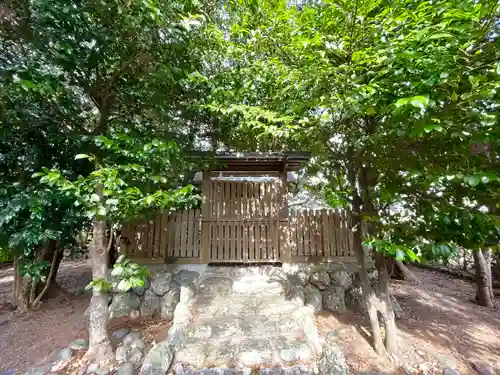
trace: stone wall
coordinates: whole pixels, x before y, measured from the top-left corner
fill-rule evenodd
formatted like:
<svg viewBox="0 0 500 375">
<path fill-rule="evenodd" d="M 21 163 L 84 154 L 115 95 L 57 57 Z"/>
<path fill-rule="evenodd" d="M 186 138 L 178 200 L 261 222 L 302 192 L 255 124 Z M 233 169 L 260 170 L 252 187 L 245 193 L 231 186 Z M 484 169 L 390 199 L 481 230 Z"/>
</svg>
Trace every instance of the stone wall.
<svg viewBox="0 0 500 375">
<path fill-rule="evenodd" d="M 183 295 L 189 295 L 189 289 L 194 295 L 195 286 L 193 281 L 200 275 L 197 271 L 191 270 L 189 266 L 180 269 L 167 265 L 149 265 L 150 278 L 143 287 L 137 287 L 126 293 L 114 292 L 111 293 L 110 318 L 126 317 L 135 318 L 155 315 L 167 320 L 173 320 L 174 311 L 181 298 L 181 290 L 185 289 Z"/>
<path fill-rule="evenodd" d="M 290 298 L 298 299 L 318 312 L 324 309 L 331 311 L 343 311 L 347 309 L 359 311 L 364 308 L 360 287 L 355 274 L 357 268 L 355 263 L 330 263 L 299 264 L 287 263 L 281 267 L 261 266 L 264 272 L 272 273 L 276 277 L 285 281 L 285 291 Z M 214 269 L 205 265 L 150 265 L 148 267 L 151 275 L 145 286 L 136 288 L 126 293 L 111 293 L 110 308 L 110 318 L 126 317 L 135 318 L 155 315 L 167 320 L 171 320 L 175 309 L 181 298 L 181 289 L 185 289 L 183 295 L 189 296 L 195 293 L 199 286 L 198 281 L 208 269 Z M 232 269 L 230 267 L 221 267 L 221 272 Z M 246 268 L 241 267 L 243 273 Z"/>
</svg>

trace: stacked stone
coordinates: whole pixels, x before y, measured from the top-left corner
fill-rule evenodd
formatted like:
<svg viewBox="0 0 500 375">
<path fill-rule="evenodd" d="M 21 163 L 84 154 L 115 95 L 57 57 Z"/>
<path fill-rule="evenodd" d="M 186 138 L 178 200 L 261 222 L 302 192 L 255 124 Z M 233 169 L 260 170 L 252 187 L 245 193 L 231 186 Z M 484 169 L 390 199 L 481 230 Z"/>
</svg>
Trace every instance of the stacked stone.
<svg viewBox="0 0 500 375">
<path fill-rule="evenodd" d="M 151 278 L 145 283 L 144 287 L 137 287 L 127 292 L 113 292 L 110 307 L 110 319 L 127 316 L 133 318 L 152 316 L 159 316 L 164 319 L 169 320 L 173 320 L 174 311 L 180 299 L 180 285 L 175 281 L 172 273 L 165 270 L 157 270 L 152 272 Z"/>
</svg>

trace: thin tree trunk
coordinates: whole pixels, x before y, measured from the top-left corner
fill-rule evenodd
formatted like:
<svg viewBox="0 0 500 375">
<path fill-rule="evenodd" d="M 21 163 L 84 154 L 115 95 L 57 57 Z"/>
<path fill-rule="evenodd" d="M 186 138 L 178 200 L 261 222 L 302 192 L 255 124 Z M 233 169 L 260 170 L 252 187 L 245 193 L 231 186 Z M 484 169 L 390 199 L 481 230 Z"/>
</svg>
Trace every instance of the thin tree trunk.
<svg viewBox="0 0 500 375">
<path fill-rule="evenodd" d="M 476 273 L 476 284 L 477 288 L 476 299 L 479 305 L 490 307 L 494 307 L 489 289 L 488 280 L 487 266 L 483 254 L 481 250 L 474 250 L 473 252 L 475 269 Z"/>
<path fill-rule="evenodd" d="M 99 363 L 107 363 L 111 358 L 113 353 L 110 339 L 107 328 L 109 318 L 108 301 L 108 293 L 105 291 L 99 291 L 94 288 L 89 307 L 89 349 L 86 355 L 88 359 L 94 359 Z M 90 252 L 92 267 L 93 280 L 107 279 L 107 268 L 108 260 L 106 236 L 106 222 L 104 221 L 95 219 L 93 223 L 93 237 Z"/>
<path fill-rule="evenodd" d="M 381 355 L 385 354 L 385 350 L 383 340 L 381 333 L 377 310 L 378 299 L 372 287 L 371 287 L 368 275 L 368 270 L 366 265 L 365 254 L 362 244 L 362 238 L 360 229 L 361 227 L 361 221 L 358 215 L 353 215 L 353 249 L 357 260 L 359 277 L 360 277 L 362 293 L 365 301 L 368 315 L 370 321 L 374 348 L 377 354 Z"/>
<path fill-rule="evenodd" d="M 386 267 L 386 263 L 384 255 L 380 253 L 375 253 L 375 261 L 378 273 L 378 298 L 379 310 L 384 320 L 385 330 L 386 335 L 385 338 L 385 347 L 388 352 L 393 353 L 397 348 L 397 331 L 395 321 L 395 317 L 390 296 L 390 292 L 389 287 L 390 277 Z"/>
<path fill-rule="evenodd" d="M 11 302 L 12 306 L 17 307 L 18 305 L 18 297 L 19 281 L 19 277 L 20 277 L 18 272 L 19 262 L 19 258 L 16 256 L 14 256 L 13 263 L 13 271 L 14 277 L 12 289 Z"/>
<path fill-rule="evenodd" d="M 44 287 L 40 293 L 33 302 L 32 304 L 32 308 L 36 306 L 40 301 L 43 297 L 49 288 L 52 283 L 54 276 L 56 272 L 56 268 L 58 255 L 58 251 L 56 250 L 53 255 L 53 259 L 51 264 L 50 271 L 48 276 Z"/>
<path fill-rule="evenodd" d="M 468 264 L 467 257 L 468 253 L 467 255 L 468 250 L 464 248 L 461 248 L 462 260 L 462 269 L 463 271 L 467 271 Z"/>
<path fill-rule="evenodd" d="M 490 294 L 490 299 L 491 297 L 493 303 L 494 299 L 493 287 L 492 270 L 492 257 L 493 259 L 492 251 L 489 247 L 488 249 L 484 249 L 482 252 L 485 260 L 486 266 L 486 270 L 488 282 L 488 290 Z"/>
</svg>

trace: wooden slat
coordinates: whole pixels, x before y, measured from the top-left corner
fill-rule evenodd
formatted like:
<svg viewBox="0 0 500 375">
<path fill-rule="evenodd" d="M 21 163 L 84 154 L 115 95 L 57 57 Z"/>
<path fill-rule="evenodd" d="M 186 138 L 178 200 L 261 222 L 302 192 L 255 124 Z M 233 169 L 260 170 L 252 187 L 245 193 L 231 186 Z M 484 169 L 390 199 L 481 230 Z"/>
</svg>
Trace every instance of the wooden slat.
<svg viewBox="0 0 500 375">
<path fill-rule="evenodd" d="M 255 260 L 258 261 L 261 259 L 261 231 L 260 224 L 256 224 L 255 227 Z"/>
<path fill-rule="evenodd" d="M 155 258 L 159 258 L 160 256 L 160 249 L 161 245 L 160 244 L 161 235 L 162 223 L 161 214 L 162 213 L 158 212 L 155 218 L 154 233 L 154 246 L 152 250 L 152 257 Z"/>
<path fill-rule="evenodd" d="M 194 231 L 194 210 L 187 210 L 187 236 L 186 240 L 187 246 L 187 257 L 193 257 L 194 247 L 194 240 L 195 236 Z"/>
<path fill-rule="evenodd" d="M 343 214 L 343 226 L 342 224 L 343 232 L 343 248 L 342 255 L 343 257 L 348 255 L 348 251 L 349 233 L 347 229 L 347 218 L 345 214 Z"/>
<path fill-rule="evenodd" d="M 322 250 L 321 255 L 324 256 L 329 256 L 330 252 L 330 245 L 329 238 L 328 223 L 327 218 L 328 220 L 327 212 L 324 208 L 321 211 L 321 220 Z"/>
<path fill-rule="evenodd" d="M 200 226 L 201 220 L 201 211 L 199 210 L 195 210 L 194 225 L 195 240 L 194 241 L 194 250 L 193 257 L 200 257 L 200 253 L 201 235 L 201 230 Z"/>
<path fill-rule="evenodd" d="M 322 233 L 321 211 L 316 209 L 315 214 L 315 231 L 316 251 L 316 255 L 319 256 L 324 256 L 323 236 Z"/>
</svg>

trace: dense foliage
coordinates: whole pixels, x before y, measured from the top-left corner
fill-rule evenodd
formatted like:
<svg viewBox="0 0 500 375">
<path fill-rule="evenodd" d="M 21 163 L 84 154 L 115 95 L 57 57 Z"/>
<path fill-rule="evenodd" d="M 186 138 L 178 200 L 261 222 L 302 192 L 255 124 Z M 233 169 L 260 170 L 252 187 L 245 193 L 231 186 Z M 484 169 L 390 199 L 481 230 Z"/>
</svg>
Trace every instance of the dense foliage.
<svg viewBox="0 0 500 375">
<path fill-rule="evenodd" d="M 491 0 L 386 1 L 380 0 L 329 1 L 237 0 L 221 3 L 197 1 L 97 1 L 28 0 L 7 2 L 1 6 L 2 22 L 0 69 L 0 248 L 31 261 L 36 249 L 53 240 L 61 247 L 72 241 L 76 232 L 86 225 L 94 229 L 94 249 L 105 252 L 106 228 L 158 208 L 175 208 L 198 204 L 191 183 L 195 164 L 189 156 L 193 150 L 214 149 L 254 151 L 302 149 L 314 152 L 308 171 L 312 183 L 308 187 L 321 193 L 332 206 L 349 209 L 354 233 L 358 250 L 362 243 L 374 250 L 376 260 L 388 256 L 408 261 L 446 257 L 458 247 L 479 251 L 500 241 L 498 206 L 500 179 L 498 115 L 500 106 L 500 12 L 498 2 Z M 368 300 L 372 295 L 387 324 L 392 314 L 384 281 L 385 266 L 378 262 L 380 276 L 378 292 L 365 287 Z M 37 278 L 48 264 L 27 262 L 27 266 Z M 386 347 L 393 351 L 393 339 Z"/>
</svg>

